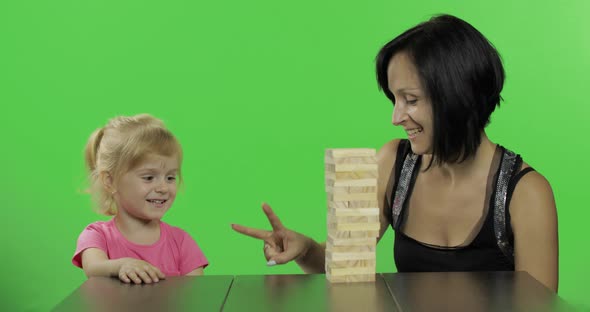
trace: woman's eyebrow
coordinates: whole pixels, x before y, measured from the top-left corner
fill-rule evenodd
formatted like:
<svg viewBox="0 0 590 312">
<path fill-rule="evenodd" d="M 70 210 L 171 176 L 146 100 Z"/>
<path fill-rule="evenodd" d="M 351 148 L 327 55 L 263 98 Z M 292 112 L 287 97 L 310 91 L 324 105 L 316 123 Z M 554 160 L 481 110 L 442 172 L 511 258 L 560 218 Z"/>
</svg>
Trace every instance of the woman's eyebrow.
<svg viewBox="0 0 590 312">
<path fill-rule="evenodd" d="M 420 88 L 410 87 L 402 87 L 404 88 L 400 88 L 395 91 L 398 92 L 404 92 L 417 91 L 421 91 Z"/>
</svg>

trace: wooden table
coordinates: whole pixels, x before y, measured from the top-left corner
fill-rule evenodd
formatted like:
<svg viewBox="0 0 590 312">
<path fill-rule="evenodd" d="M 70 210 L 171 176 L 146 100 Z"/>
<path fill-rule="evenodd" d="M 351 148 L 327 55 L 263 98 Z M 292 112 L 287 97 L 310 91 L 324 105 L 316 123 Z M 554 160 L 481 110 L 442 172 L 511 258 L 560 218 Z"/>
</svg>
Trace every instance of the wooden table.
<svg viewBox="0 0 590 312">
<path fill-rule="evenodd" d="M 427 273 L 392 273 L 381 274 L 395 298 L 396 303 L 400 311 L 521 311 L 525 312 L 532 311 L 539 312 L 548 311 L 569 311 L 573 310 L 564 301 L 526 272 L 429 272 Z"/>
<path fill-rule="evenodd" d="M 133 285 L 125 284 L 114 278 L 91 278 L 55 307 L 54 311 L 256 311 L 450 311 L 572 311 L 565 302 L 525 272 L 439 272 L 433 273 L 394 273 L 376 274 L 376 282 L 343 284 L 330 284 L 323 274 L 299 275 L 260 275 L 172 277 L 155 284 Z"/>
<path fill-rule="evenodd" d="M 233 280 L 234 276 L 201 276 L 197 277 L 170 277 L 157 283 L 136 285 L 123 283 L 115 278 L 92 277 L 85 282 L 68 297 L 55 307 L 53 311 L 86 311 L 107 312 L 140 311 L 144 312 L 191 311 L 218 311 L 225 301 L 227 295 Z"/>
</svg>

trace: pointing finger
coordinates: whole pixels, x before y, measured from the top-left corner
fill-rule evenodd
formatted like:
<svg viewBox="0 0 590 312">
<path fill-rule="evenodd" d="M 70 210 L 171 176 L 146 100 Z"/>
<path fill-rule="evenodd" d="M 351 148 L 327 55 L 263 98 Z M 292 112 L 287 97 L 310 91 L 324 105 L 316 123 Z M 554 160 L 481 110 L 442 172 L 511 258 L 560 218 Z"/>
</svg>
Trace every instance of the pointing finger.
<svg viewBox="0 0 590 312">
<path fill-rule="evenodd" d="M 254 238 L 263 240 L 268 238 L 270 234 L 270 232 L 269 231 L 251 228 L 236 224 L 232 224 L 232 229 L 240 233 Z"/>
</svg>

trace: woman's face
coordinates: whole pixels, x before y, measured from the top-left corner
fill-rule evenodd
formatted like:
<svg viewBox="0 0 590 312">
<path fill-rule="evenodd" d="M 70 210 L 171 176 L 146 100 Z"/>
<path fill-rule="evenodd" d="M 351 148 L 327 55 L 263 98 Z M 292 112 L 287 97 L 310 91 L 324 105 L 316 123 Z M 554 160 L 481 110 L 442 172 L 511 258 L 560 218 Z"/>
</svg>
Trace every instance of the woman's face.
<svg viewBox="0 0 590 312">
<path fill-rule="evenodd" d="M 413 152 L 420 155 L 432 153 L 433 129 L 432 107 L 419 78 L 418 73 L 410 57 L 404 52 L 399 52 L 393 56 L 387 68 L 388 84 L 389 89 L 395 97 L 395 103 L 392 121 L 395 126 L 402 126 L 407 134 Z"/>
</svg>

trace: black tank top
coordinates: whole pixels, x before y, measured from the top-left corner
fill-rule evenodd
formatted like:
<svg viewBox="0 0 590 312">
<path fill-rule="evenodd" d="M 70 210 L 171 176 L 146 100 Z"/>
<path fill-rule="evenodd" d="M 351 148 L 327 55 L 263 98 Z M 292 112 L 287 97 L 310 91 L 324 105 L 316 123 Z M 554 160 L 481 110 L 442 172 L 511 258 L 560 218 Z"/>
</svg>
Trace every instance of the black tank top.
<svg viewBox="0 0 590 312">
<path fill-rule="evenodd" d="M 409 142 L 403 139 L 398 146 L 396 162 L 393 168 L 385 200 L 386 205 L 391 209 L 390 222 L 395 232 L 394 249 L 394 258 L 398 272 L 453 271 L 514 271 L 513 235 L 510 223 L 510 216 L 508 207 L 514 188 L 521 176 L 535 169 L 529 168 L 519 171 L 523 160 L 517 155 L 499 145 L 491 168 L 497 168 L 488 179 L 488 193 L 486 197 L 488 208 L 478 233 L 469 245 L 458 247 L 449 247 L 432 245 L 420 242 L 404 234 L 401 229 L 407 212 L 407 208 L 411 194 L 420 166 L 421 157 L 412 153 Z"/>
</svg>

